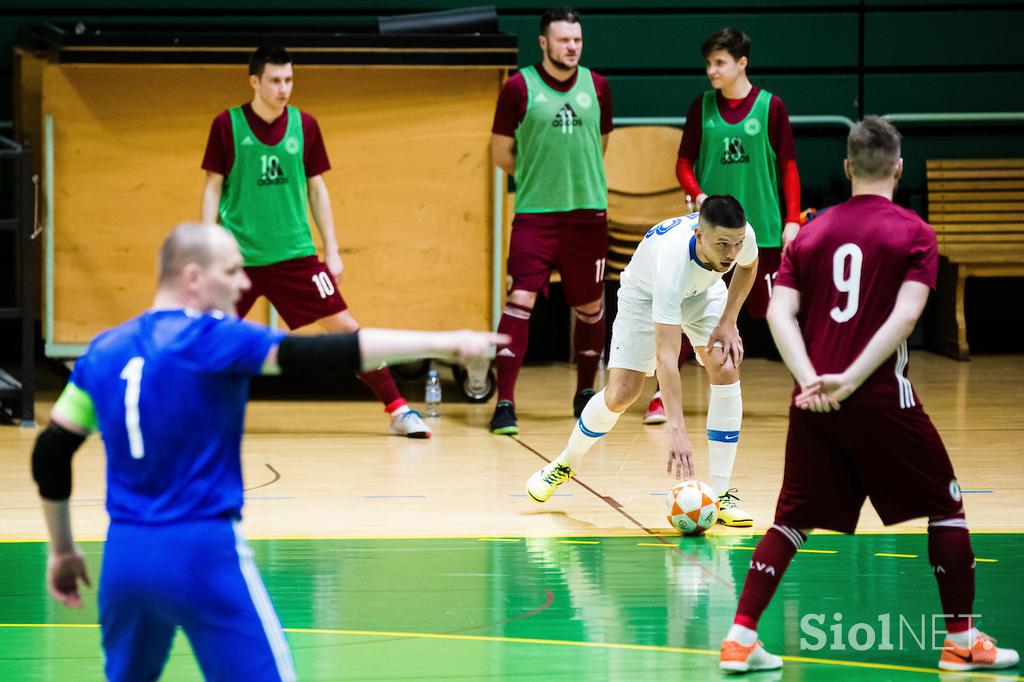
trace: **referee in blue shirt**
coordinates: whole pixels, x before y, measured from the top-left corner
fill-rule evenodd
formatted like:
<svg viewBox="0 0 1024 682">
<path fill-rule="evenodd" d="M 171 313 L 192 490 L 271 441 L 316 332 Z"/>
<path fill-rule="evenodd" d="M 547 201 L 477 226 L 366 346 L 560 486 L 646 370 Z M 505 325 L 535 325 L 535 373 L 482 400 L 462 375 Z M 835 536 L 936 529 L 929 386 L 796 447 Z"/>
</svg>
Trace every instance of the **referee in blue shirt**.
<svg viewBox="0 0 1024 682">
<path fill-rule="evenodd" d="M 71 379 L 53 408 L 51 424 L 38 436 L 31 460 L 50 537 L 46 584 L 54 598 L 70 607 L 82 606 L 77 582 L 90 583 L 84 560 L 70 531 L 71 457 L 90 432 L 102 432 L 107 458 L 107 508 L 110 520 L 99 589 L 99 611 L 106 675 L 111 682 L 158 679 L 165 664 L 177 626 L 183 627 L 207 680 L 294 680 L 295 672 L 286 639 L 239 526 L 243 497 L 240 449 L 250 378 L 261 373 L 298 372 L 321 375 L 327 370 L 356 371 L 419 357 L 467 358 L 484 356 L 506 337 L 466 331 L 433 333 L 367 329 L 351 334 L 296 337 L 235 318 L 234 304 L 249 285 L 237 244 L 229 232 L 216 225 L 185 222 L 168 235 L 160 251 L 158 290 L 152 307 L 143 314 L 97 336 L 76 363 Z"/>
</svg>

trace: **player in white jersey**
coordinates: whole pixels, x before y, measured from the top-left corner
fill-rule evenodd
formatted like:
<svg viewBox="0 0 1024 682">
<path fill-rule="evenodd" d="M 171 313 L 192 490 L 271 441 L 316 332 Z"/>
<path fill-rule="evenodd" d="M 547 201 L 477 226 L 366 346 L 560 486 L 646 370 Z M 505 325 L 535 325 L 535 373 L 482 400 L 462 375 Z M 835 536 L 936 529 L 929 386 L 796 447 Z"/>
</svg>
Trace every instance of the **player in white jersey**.
<svg viewBox="0 0 1024 682">
<path fill-rule="evenodd" d="M 729 483 L 734 462 L 742 414 L 739 372 L 744 350 L 736 326 L 737 316 L 753 284 L 757 270 L 758 252 L 754 232 L 736 198 L 719 194 L 706 199 L 699 213 L 665 220 L 647 232 L 621 277 L 618 313 L 614 323 L 607 386 L 588 401 L 561 455 L 531 476 L 526 485 L 528 494 L 539 503 L 549 499 L 556 487 L 574 475 L 584 454 L 615 425 L 620 415 L 640 397 L 645 377 L 657 372 L 668 418 L 669 434 L 668 472 L 687 478 L 693 478 L 692 448 L 685 429 L 678 358 L 682 333 L 686 334 L 708 374 L 711 386 L 707 422 L 711 478 L 710 483 L 726 506 L 736 512 L 732 518 L 746 518 L 746 525 L 753 525 L 749 516 L 737 508 Z M 721 277 L 735 268 L 731 285 L 727 288 Z"/>
</svg>

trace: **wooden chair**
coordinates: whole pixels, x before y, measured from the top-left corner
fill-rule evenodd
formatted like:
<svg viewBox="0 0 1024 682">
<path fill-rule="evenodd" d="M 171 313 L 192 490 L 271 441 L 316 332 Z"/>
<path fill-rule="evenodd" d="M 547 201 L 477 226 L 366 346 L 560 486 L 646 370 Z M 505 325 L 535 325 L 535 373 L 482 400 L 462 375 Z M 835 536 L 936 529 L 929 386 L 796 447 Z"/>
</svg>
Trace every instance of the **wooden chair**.
<svg viewBox="0 0 1024 682">
<path fill-rule="evenodd" d="M 621 272 L 627 265 L 639 241 L 651 227 L 666 218 L 687 213 L 686 198 L 678 183 L 675 173 L 676 161 L 682 134 L 682 129 L 666 126 L 631 126 L 616 129 L 611 133 L 605 159 L 608 188 L 609 248 L 605 279 L 617 281 Z"/>
<path fill-rule="evenodd" d="M 943 259 L 938 290 L 940 310 L 936 339 L 937 350 L 960 360 L 969 360 L 964 303 L 965 282 L 968 277 L 1024 277 L 1024 159 L 956 159 L 958 160 L 927 160 L 927 218 L 936 231 L 939 253 Z"/>
</svg>

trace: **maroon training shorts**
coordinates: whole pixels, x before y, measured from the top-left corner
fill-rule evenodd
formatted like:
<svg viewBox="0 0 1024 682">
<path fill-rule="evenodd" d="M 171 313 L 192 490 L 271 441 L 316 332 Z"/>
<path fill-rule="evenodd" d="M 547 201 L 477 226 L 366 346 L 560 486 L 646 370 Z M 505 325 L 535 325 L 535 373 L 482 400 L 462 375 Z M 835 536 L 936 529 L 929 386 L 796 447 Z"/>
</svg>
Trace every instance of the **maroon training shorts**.
<svg viewBox="0 0 1024 682">
<path fill-rule="evenodd" d="M 745 302 L 744 307 L 751 317 L 757 319 L 765 319 L 776 274 L 781 263 L 781 247 L 758 247 L 758 268 L 756 278 Z M 726 274 L 725 280 L 728 285 L 731 281 L 733 271 Z"/>
<path fill-rule="evenodd" d="M 824 529 L 847 533 L 854 532 L 865 497 L 869 498 L 884 524 L 890 525 L 918 517 L 945 517 L 962 511 L 961 495 L 948 454 L 936 429 L 921 405 L 906 409 L 859 407 L 845 407 L 832 413 L 814 413 L 791 406 L 786 450 L 784 479 L 776 511 L 775 523 L 798 529 Z"/>
<path fill-rule="evenodd" d="M 603 295 L 605 267 L 608 247 L 607 211 L 587 211 L 554 213 L 517 213 L 513 220 L 507 271 L 512 278 L 511 290 L 521 290 L 533 292 L 545 291 L 552 270 L 557 268 L 561 275 L 566 303 L 572 307 L 601 299 Z"/>
<path fill-rule="evenodd" d="M 244 317 L 260 295 L 265 296 L 271 303 L 291 330 L 346 310 L 347 305 L 338 290 L 336 282 L 324 263 L 312 255 L 263 266 L 246 267 L 245 271 L 252 283 L 251 289 L 243 293 L 236 306 L 239 317 Z"/>
</svg>

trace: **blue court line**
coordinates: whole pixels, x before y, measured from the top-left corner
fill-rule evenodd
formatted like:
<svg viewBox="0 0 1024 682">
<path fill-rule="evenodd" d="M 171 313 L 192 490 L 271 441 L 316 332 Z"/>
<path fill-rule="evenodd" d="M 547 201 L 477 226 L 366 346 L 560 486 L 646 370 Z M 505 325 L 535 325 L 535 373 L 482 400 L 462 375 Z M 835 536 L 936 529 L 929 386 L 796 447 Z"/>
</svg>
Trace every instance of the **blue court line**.
<svg viewBox="0 0 1024 682">
<path fill-rule="evenodd" d="M 362 496 L 362 499 L 426 499 L 426 495 L 370 495 L 368 496 Z"/>
<path fill-rule="evenodd" d="M 961 490 L 961 494 L 991 494 L 994 492 L 991 490 Z"/>
</svg>

